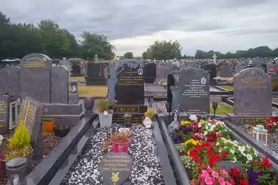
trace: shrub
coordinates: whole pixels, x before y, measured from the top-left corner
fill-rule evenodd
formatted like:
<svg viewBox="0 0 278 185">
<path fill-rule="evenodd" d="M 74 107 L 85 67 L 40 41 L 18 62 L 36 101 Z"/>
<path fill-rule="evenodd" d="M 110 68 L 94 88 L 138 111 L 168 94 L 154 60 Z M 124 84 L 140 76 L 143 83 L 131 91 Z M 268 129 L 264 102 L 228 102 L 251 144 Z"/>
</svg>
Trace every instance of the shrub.
<svg viewBox="0 0 278 185">
<path fill-rule="evenodd" d="M 31 140 L 31 136 L 28 130 L 25 125 L 24 125 L 22 121 L 20 121 L 19 125 L 16 129 L 16 130 L 12 138 L 10 140 L 9 138 L 9 143 L 10 149 L 15 150 L 19 150 L 24 148 L 30 146 Z"/>
<path fill-rule="evenodd" d="M 97 101 L 97 106 L 101 114 L 102 113 L 105 111 L 109 110 L 109 108 L 110 108 L 112 104 L 106 99 L 101 99 Z"/>
</svg>

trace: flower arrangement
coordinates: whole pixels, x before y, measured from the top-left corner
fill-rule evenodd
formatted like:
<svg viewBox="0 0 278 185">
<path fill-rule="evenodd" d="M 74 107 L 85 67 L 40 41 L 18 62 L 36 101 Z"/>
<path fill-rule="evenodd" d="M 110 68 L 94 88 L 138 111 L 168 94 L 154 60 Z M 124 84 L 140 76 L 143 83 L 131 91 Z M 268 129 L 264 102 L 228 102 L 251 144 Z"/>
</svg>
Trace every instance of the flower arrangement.
<svg viewBox="0 0 278 185">
<path fill-rule="evenodd" d="M 231 184 L 240 185 L 246 185 L 250 184 L 254 185 L 267 184 L 276 185 L 278 182 L 278 174 L 273 170 L 273 166 L 269 161 L 267 157 L 264 159 L 260 159 L 256 150 L 252 147 L 239 142 L 235 140 L 233 140 L 232 133 L 225 125 L 225 123 L 218 120 L 199 120 L 186 121 L 181 121 L 178 129 L 171 133 L 172 139 L 175 141 L 177 150 L 186 169 L 190 169 L 194 172 L 190 182 L 194 185 L 227 185 Z M 222 161 L 235 162 L 241 162 L 243 171 L 236 168 L 227 171 L 219 166 L 218 163 Z M 273 123 L 276 122 L 275 118 L 270 118 L 266 121 Z"/>
<path fill-rule="evenodd" d="M 219 168 L 215 168 L 207 167 L 206 169 L 202 170 L 200 174 L 198 176 L 198 180 L 196 180 L 192 181 L 192 185 L 205 185 L 203 184 L 210 185 L 235 185 L 235 183 L 233 179 L 231 178 L 226 170 Z"/>
<path fill-rule="evenodd" d="M 155 117 L 155 113 L 154 109 L 149 108 L 144 114 L 146 118 L 147 117 L 151 119 L 153 119 L 154 115 Z"/>
</svg>

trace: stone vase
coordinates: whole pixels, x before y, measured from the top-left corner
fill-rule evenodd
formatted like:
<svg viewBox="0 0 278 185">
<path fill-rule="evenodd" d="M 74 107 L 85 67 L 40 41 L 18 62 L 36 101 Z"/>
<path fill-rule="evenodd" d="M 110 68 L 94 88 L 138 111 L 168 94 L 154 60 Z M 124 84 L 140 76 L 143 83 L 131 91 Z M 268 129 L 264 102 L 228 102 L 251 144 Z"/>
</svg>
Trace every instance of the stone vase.
<svg viewBox="0 0 278 185">
<path fill-rule="evenodd" d="M 106 115 L 102 113 L 99 114 L 100 128 L 102 128 L 111 127 L 112 125 L 113 112 L 110 112 Z"/>
<path fill-rule="evenodd" d="M 94 98 L 90 97 L 86 98 L 84 100 L 84 106 L 87 111 L 92 111 L 93 110 L 95 101 Z"/>
</svg>

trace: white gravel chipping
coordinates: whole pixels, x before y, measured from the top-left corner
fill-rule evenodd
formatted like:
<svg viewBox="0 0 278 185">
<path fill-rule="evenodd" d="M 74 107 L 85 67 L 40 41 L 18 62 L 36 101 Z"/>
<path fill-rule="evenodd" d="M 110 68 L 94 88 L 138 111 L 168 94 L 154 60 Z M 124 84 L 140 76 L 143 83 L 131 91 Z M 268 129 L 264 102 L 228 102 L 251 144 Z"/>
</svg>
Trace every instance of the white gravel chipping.
<svg viewBox="0 0 278 185">
<path fill-rule="evenodd" d="M 153 133 L 153 129 L 146 129 L 143 125 L 139 124 L 133 124 L 131 128 L 132 134 L 132 142 L 130 146 L 129 153 L 131 156 L 133 164 L 131 174 L 128 180 L 133 185 L 164 185 L 163 175 L 156 147 Z M 71 168 L 61 184 L 62 185 L 103 185 L 103 178 L 100 172 L 99 164 L 104 154 L 103 149 L 103 145 L 107 138 L 107 132 L 103 129 L 99 129 L 90 139 L 86 145 L 86 148 L 75 163 Z M 121 126 L 114 124 L 114 128 L 118 129 L 123 126 Z"/>
</svg>

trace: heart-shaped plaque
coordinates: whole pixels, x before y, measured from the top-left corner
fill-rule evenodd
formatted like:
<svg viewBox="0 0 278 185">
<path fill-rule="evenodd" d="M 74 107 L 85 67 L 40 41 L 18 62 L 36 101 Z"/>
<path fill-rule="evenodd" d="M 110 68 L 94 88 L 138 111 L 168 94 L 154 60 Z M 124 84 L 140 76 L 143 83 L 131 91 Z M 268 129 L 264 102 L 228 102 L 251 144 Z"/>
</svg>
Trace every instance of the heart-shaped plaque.
<svg viewBox="0 0 278 185">
<path fill-rule="evenodd" d="M 126 153 L 122 152 L 118 153 L 110 152 L 104 155 L 100 163 L 100 169 L 101 173 L 103 176 L 105 184 L 110 185 L 120 185 L 130 176 L 132 167 L 132 162 L 131 157 Z"/>
</svg>

